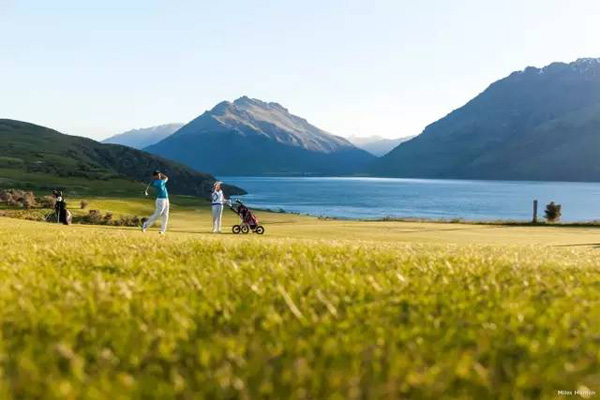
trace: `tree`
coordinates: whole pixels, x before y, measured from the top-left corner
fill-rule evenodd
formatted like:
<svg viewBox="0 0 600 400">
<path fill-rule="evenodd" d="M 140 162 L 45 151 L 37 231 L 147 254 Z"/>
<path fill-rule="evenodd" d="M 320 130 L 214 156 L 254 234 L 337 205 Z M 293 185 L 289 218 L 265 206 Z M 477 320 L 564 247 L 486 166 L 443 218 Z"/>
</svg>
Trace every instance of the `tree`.
<svg viewBox="0 0 600 400">
<path fill-rule="evenodd" d="M 545 217 L 548 222 L 556 222 L 560 220 L 561 216 L 561 210 L 562 206 L 553 202 L 551 202 L 546 206 L 545 213 Z"/>
</svg>

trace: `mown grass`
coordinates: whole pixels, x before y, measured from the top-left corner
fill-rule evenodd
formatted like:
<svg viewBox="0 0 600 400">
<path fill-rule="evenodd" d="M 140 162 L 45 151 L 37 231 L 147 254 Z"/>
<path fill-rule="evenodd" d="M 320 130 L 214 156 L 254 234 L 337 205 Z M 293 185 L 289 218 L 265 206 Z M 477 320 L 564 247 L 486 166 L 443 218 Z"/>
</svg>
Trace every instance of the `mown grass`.
<svg viewBox="0 0 600 400">
<path fill-rule="evenodd" d="M 4 252 L 0 264 L 0 394 L 7 398 L 343 398 L 556 398 L 556 390 L 600 389 L 600 264 L 595 247 L 554 247 L 534 245 L 478 245 L 362 240 L 351 225 L 350 240 L 327 241 L 292 238 L 299 231 L 288 224 L 267 224 L 271 237 L 192 234 L 188 224 L 201 225 L 187 214 L 174 217 L 174 229 L 164 237 L 131 229 L 82 226 L 69 227 L 0 218 L 0 245 Z M 264 215 L 265 220 L 286 217 Z M 329 223 L 310 220 L 307 224 Z"/>
</svg>

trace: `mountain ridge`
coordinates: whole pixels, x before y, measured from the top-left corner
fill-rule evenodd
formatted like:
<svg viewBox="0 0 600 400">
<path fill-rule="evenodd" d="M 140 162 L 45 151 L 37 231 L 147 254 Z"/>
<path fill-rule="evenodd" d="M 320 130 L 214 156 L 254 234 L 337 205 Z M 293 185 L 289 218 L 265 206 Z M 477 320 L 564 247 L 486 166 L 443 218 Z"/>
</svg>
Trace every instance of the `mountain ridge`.
<svg viewBox="0 0 600 400">
<path fill-rule="evenodd" d="M 584 58 L 571 63 L 553 63 L 541 68 L 527 67 L 489 85 L 484 91 L 464 105 L 426 127 L 422 134 L 411 140 L 398 146 L 374 165 L 370 172 L 377 175 L 422 178 L 537 180 L 600 180 L 600 170 L 586 157 L 582 157 L 586 145 L 580 143 L 583 139 L 588 145 L 600 151 L 594 135 L 589 135 L 590 130 L 600 135 L 600 124 L 594 111 L 600 103 L 600 59 Z M 558 157 L 547 143 L 559 144 L 564 156 Z M 574 120 L 573 115 L 579 115 L 580 121 Z"/>
<path fill-rule="evenodd" d="M 191 121 L 172 135 L 160 142 L 146 148 L 149 152 L 182 162 L 195 168 L 222 175 L 310 175 L 348 173 L 363 169 L 375 158 L 371 154 L 357 148 L 347 140 L 339 136 L 333 135 L 312 125 L 305 119 L 292 114 L 278 103 L 264 101 L 243 96 L 232 102 L 223 101 Z"/>
<path fill-rule="evenodd" d="M 391 139 L 375 135 L 366 137 L 351 136 L 347 139 L 357 147 L 366 151 L 377 157 L 382 157 L 400 144 L 413 138 L 416 136 L 410 136 Z"/>
<path fill-rule="evenodd" d="M 101 141 L 101 143 L 118 144 L 123 145 L 137 149 L 142 149 L 158 142 L 164 139 L 174 133 L 184 125 L 183 123 L 169 123 L 150 127 L 134 129 L 114 135 Z"/>
</svg>

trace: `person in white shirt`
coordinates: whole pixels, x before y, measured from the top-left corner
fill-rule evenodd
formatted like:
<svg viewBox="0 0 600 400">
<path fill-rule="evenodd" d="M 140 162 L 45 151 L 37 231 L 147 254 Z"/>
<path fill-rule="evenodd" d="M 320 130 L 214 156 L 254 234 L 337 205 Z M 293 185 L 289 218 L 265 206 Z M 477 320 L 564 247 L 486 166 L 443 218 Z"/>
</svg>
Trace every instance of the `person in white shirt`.
<svg viewBox="0 0 600 400">
<path fill-rule="evenodd" d="M 223 210 L 223 206 L 225 202 L 224 195 L 222 189 L 222 182 L 218 181 L 214 183 L 213 190 L 211 197 L 211 205 L 213 221 L 213 233 L 221 233 L 221 223 Z"/>
</svg>

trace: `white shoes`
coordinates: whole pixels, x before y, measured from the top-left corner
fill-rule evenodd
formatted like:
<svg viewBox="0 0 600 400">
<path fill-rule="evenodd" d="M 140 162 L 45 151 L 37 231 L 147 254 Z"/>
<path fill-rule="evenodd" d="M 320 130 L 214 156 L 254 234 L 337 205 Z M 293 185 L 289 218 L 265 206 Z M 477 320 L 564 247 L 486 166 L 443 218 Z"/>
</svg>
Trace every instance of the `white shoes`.
<svg viewBox="0 0 600 400">
<path fill-rule="evenodd" d="M 166 233 L 163 231 L 159 231 L 159 235 L 163 235 Z"/>
</svg>

